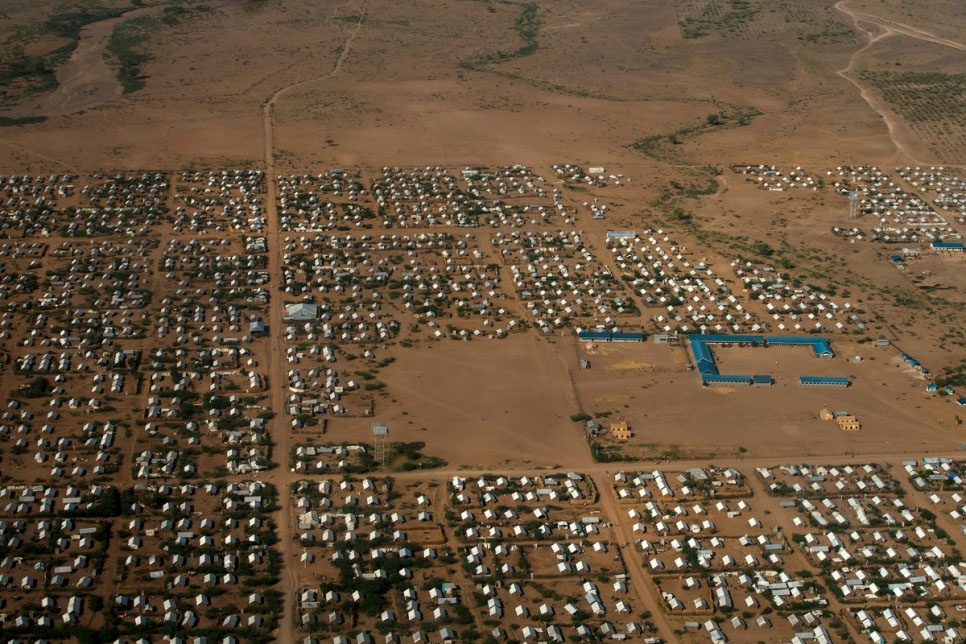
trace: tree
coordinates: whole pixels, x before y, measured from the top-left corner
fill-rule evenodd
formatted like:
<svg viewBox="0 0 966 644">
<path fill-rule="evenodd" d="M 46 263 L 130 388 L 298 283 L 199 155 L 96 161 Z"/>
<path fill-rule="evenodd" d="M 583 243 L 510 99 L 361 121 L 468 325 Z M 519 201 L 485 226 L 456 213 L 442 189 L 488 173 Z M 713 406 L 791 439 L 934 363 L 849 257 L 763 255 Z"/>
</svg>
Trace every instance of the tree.
<svg viewBox="0 0 966 644">
<path fill-rule="evenodd" d="M 38 376 L 32 380 L 26 385 L 21 387 L 16 393 L 27 398 L 34 398 L 43 396 L 52 391 L 52 386 L 48 380 L 42 376 Z"/>
<path fill-rule="evenodd" d="M 764 257 L 769 257 L 773 255 L 775 251 L 768 243 L 759 240 L 755 242 L 752 246 L 752 250 L 757 254 Z"/>
</svg>

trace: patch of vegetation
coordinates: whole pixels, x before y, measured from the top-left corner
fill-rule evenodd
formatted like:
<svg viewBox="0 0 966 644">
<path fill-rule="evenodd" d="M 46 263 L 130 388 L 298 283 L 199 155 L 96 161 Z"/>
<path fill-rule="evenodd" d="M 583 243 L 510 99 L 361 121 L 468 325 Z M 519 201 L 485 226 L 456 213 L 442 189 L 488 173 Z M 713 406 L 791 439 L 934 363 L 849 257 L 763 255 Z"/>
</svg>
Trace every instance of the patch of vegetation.
<svg viewBox="0 0 966 644">
<path fill-rule="evenodd" d="M 797 35 L 798 40 L 810 43 L 831 43 L 852 42 L 856 36 L 830 5 L 797 2 L 793 0 L 674 0 L 674 6 L 681 35 L 687 39 L 701 38 L 714 34 L 727 39 L 747 38 L 760 39 L 786 37 L 791 34 Z"/>
<path fill-rule="evenodd" d="M 22 386 L 17 390 L 13 392 L 13 397 L 32 398 L 36 398 L 44 396 L 50 393 L 53 388 L 49 380 L 43 377 L 36 377 L 28 383 Z"/>
<path fill-rule="evenodd" d="M 537 49 L 538 45 L 537 38 L 540 22 L 539 22 L 537 5 L 532 3 L 525 3 L 520 14 L 515 23 L 515 29 L 522 39 L 524 44 L 516 53 L 518 57 L 527 56 L 533 54 Z"/>
<path fill-rule="evenodd" d="M 754 107 L 739 105 L 731 105 L 727 111 L 723 110 L 710 114 L 702 121 L 694 125 L 681 128 L 670 133 L 649 136 L 634 142 L 631 147 L 645 155 L 658 160 L 666 160 L 673 156 L 671 152 L 672 147 L 683 144 L 686 139 L 695 137 L 715 131 L 746 126 L 755 118 L 763 114 Z"/>
<path fill-rule="evenodd" d="M 502 63 L 531 55 L 537 51 L 539 45 L 537 37 L 539 32 L 540 22 L 537 5 L 533 3 L 522 3 L 520 12 L 514 24 L 514 29 L 522 40 L 522 45 L 515 50 L 509 51 L 498 50 L 492 53 L 481 55 L 474 59 L 461 62 L 461 67 L 475 71 L 482 71 L 481 67 Z"/>
<path fill-rule="evenodd" d="M 826 27 L 820 31 L 804 33 L 800 38 L 806 42 L 823 44 L 834 43 L 851 42 L 854 38 L 854 32 L 846 26 L 839 28 Z"/>
<path fill-rule="evenodd" d="M 746 31 L 748 25 L 762 9 L 748 0 L 729 0 L 725 2 L 718 0 L 675 0 L 674 4 L 678 19 L 678 23 L 684 38 L 691 39 L 706 36 L 713 32 L 724 33 L 736 33 Z"/>
<path fill-rule="evenodd" d="M 595 462 L 601 463 L 620 462 L 633 462 L 635 459 L 629 455 L 624 454 L 619 446 L 613 445 L 604 445 L 596 441 L 591 443 L 591 454 Z"/>
<path fill-rule="evenodd" d="M 943 375 L 936 379 L 936 384 L 940 387 L 950 386 L 955 387 L 966 387 L 966 357 L 958 364 L 946 368 Z"/>
<path fill-rule="evenodd" d="M 89 9 L 82 9 L 53 16 L 45 22 L 44 26 L 46 33 L 71 40 L 75 46 L 80 37 L 80 32 L 82 28 L 90 24 L 104 20 L 118 17 L 123 14 L 123 9 L 103 7 L 93 7 Z"/>
<path fill-rule="evenodd" d="M 541 90 L 571 96 L 616 102 L 626 102 L 630 100 L 653 100 L 646 98 L 638 98 L 634 99 L 589 90 L 584 87 L 571 87 L 537 78 L 527 77 L 515 72 L 491 68 L 484 70 L 489 73 L 518 82 L 524 83 Z M 578 184 L 570 185 L 571 190 L 583 191 L 585 187 Z M 483 69 L 464 66 L 465 67 L 475 69 L 475 71 L 484 71 Z"/>
<path fill-rule="evenodd" d="M 714 166 L 677 167 L 678 176 L 670 180 L 666 186 L 662 189 L 659 197 L 651 205 L 665 216 L 668 222 L 672 222 L 696 234 L 703 232 L 696 225 L 693 212 L 685 206 L 689 205 L 683 201 L 717 193 L 720 186 L 717 178 L 721 173 L 721 169 Z M 680 301 L 673 304 L 680 305 Z"/>
<path fill-rule="evenodd" d="M 381 465 L 375 458 L 375 451 L 372 445 L 365 443 L 329 443 L 319 444 L 315 447 L 345 447 L 361 445 L 365 451 L 352 452 L 358 456 L 358 460 L 343 466 L 341 471 L 347 474 L 365 474 L 383 468 L 398 472 L 407 472 L 420 469 L 433 469 L 447 466 L 446 461 L 435 456 L 427 456 L 421 453 L 426 445 L 420 442 L 410 443 L 395 442 L 386 444 L 385 462 Z M 289 456 L 293 463 L 296 459 L 296 448 L 293 447 Z"/>
<path fill-rule="evenodd" d="M 55 66 L 50 55 L 45 56 L 30 56 L 21 58 L 10 63 L 0 70 L 0 85 L 4 88 L 3 95 L 8 95 L 7 88 L 15 84 L 23 85 L 26 93 L 40 93 L 53 90 L 57 85 L 55 73 Z"/>
<path fill-rule="evenodd" d="M 954 111 L 948 115 L 961 120 L 966 116 L 966 105 L 962 105 L 966 97 L 966 74 L 952 74 L 940 72 L 915 72 L 863 71 L 860 75 L 861 79 L 871 82 L 876 89 L 882 92 L 910 122 L 918 122 L 927 121 L 937 117 L 951 107 Z"/>
<path fill-rule="evenodd" d="M 142 72 L 142 66 L 153 58 L 141 50 L 148 31 L 155 23 L 155 19 L 150 17 L 141 17 L 124 22 L 116 26 L 110 38 L 106 49 L 115 59 L 118 67 L 117 76 L 125 94 L 134 92 L 143 88 L 145 84 L 145 78 Z"/>
<path fill-rule="evenodd" d="M 213 10 L 210 6 L 202 4 L 190 7 L 179 5 L 166 6 L 160 17 L 142 16 L 119 23 L 115 28 L 109 40 L 106 50 L 115 59 L 117 66 L 117 77 L 125 94 L 134 92 L 144 88 L 145 78 L 142 66 L 154 58 L 143 49 L 149 36 L 157 30 L 160 24 L 171 26 L 181 23 L 184 19 Z"/>
<path fill-rule="evenodd" d="M 863 71 L 859 76 L 860 80 L 871 85 L 909 125 L 912 130 L 941 158 L 952 160 L 961 159 L 966 152 L 966 73 L 868 71 Z"/>
<path fill-rule="evenodd" d="M 21 57 L 12 61 L 0 68 L 0 96 L 8 101 L 15 101 L 24 96 L 52 91 L 57 88 L 56 68 L 68 59 L 75 49 L 80 38 L 80 32 L 86 25 L 120 16 L 124 9 L 94 6 L 50 16 L 41 27 L 41 34 L 67 39 L 68 43 L 46 54 Z M 37 120 L 3 119 L 0 124 L 4 126 L 26 124 Z"/>
<path fill-rule="evenodd" d="M 443 458 L 422 455 L 421 451 L 425 446 L 423 442 L 410 443 L 394 442 L 386 446 L 385 465 L 387 469 L 394 471 L 409 471 L 417 469 L 432 469 L 444 467 L 447 463 Z"/>
</svg>

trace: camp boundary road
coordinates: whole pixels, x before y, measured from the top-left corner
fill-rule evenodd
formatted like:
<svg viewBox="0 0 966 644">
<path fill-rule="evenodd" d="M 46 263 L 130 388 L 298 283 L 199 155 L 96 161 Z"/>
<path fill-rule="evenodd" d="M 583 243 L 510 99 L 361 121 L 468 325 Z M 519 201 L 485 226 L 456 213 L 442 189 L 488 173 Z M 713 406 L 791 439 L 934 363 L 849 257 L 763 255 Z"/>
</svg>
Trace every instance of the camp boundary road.
<svg viewBox="0 0 966 644">
<path fill-rule="evenodd" d="M 266 193 L 267 237 L 269 248 L 269 271 L 271 284 L 282 285 L 282 262 L 283 248 L 279 220 L 275 157 L 276 153 L 275 106 L 286 93 L 299 86 L 326 80 L 338 74 L 351 50 L 352 41 L 356 38 L 367 15 L 369 0 L 365 0 L 356 22 L 343 43 L 341 52 L 330 71 L 318 77 L 290 84 L 278 89 L 265 101 L 263 109 L 263 159 L 267 189 Z M 291 428 L 284 422 L 285 396 L 283 383 L 287 382 L 283 340 L 283 307 L 281 290 L 272 293 L 270 306 L 268 382 L 271 393 L 271 404 L 275 414 L 268 426 L 274 445 L 274 452 L 276 460 L 287 460 L 292 446 Z M 298 554 L 294 537 L 290 481 L 271 480 L 277 489 L 279 508 L 274 516 L 284 570 L 280 583 L 283 595 L 283 612 L 276 636 L 279 642 L 295 642 L 293 633 L 296 595 L 300 584 L 296 562 Z"/>
</svg>

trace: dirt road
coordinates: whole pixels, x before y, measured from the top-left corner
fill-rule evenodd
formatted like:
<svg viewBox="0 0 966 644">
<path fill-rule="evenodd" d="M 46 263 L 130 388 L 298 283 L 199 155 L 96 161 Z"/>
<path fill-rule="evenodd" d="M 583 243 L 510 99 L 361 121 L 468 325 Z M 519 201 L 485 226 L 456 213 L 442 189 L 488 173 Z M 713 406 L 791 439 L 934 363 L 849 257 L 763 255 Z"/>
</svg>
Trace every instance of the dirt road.
<svg viewBox="0 0 966 644">
<path fill-rule="evenodd" d="M 596 472 L 593 477 L 600 496 L 600 503 L 602 510 L 608 517 L 618 538 L 617 547 L 621 549 L 623 560 L 632 585 L 642 604 L 651 614 L 650 620 L 657 630 L 658 636 L 667 641 L 674 641 L 673 631 L 663 609 L 663 604 L 656 587 L 643 572 L 643 560 L 636 546 L 637 542 L 625 513 L 621 512 L 614 496 L 611 492 L 609 471 L 605 469 L 604 473 Z"/>
<path fill-rule="evenodd" d="M 283 595 L 284 608 L 276 637 L 279 642 L 295 642 L 293 631 L 296 597 L 300 584 L 296 562 L 299 552 L 293 533 L 294 519 L 290 488 L 296 477 L 288 475 L 288 460 L 292 445 L 292 434 L 284 415 L 287 382 L 283 338 L 284 303 L 279 290 L 271 294 L 269 326 L 268 382 L 271 406 L 277 415 L 267 424 L 274 443 L 274 458 L 281 466 L 282 475 L 272 477 L 271 482 L 277 486 L 279 497 L 279 509 L 275 517 L 284 570 L 280 584 Z M 320 77 L 294 83 L 276 90 L 263 105 L 263 150 L 267 189 L 266 197 L 267 239 L 269 250 L 269 269 L 271 284 L 282 286 L 282 267 L 283 241 L 279 225 L 275 157 L 275 105 L 284 94 L 299 86 L 331 78 L 339 72 L 351 49 L 351 45 L 362 26 L 370 3 L 366 0 L 361 9 L 358 20 L 347 36 L 339 56 L 330 71 Z"/>
<path fill-rule="evenodd" d="M 837 10 L 847 14 L 855 21 L 863 21 L 877 26 L 888 31 L 888 35 L 896 33 L 948 47 L 954 48 L 966 52 L 966 44 L 958 41 L 936 35 L 932 32 L 903 23 L 893 21 L 871 14 L 854 10 L 847 6 L 848 0 L 842 0 L 835 5 Z"/>
<path fill-rule="evenodd" d="M 863 53 L 876 43 L 886 38 L 897 34 L 961 50 L 966 49 L 966 45 L 957 41 L 937 36 L 931 32 L 862 12 L 856 11 L 848 6 L 848 0 L 841 0 L 835 5 L 836 9 L 850 18 L 856 30 L 864 34 L 867 39 L 866 44 L 852 54 L 846 67 L 836 73 L 854 85 L 868 105 L 881 116 L 888 130 L 889 136 L 899 153 L 916 165 L 929 165 L 919 157 L 917 138 L 908 129 L 883 100 L 878 97 L 859 81 L 854 72 L 856 63 Z M 877 27 L 875 32 L 863 27 L 862 22 Z"/>
</svg>

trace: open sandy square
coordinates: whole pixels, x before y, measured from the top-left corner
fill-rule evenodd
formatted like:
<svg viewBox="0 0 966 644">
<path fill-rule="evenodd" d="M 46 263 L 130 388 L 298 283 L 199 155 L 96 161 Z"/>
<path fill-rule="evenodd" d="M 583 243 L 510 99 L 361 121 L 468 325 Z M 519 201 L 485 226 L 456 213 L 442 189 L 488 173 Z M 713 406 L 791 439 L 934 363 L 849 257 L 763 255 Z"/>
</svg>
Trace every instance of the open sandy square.
<svg viewBox="0 0 966 644">
<path fill-rule="evenodd" d="M 376 399 L 376 416 L 389 424 L 391 441 L 426 442 L 429 452 L 446 459 L 450 466 L 503 467 L 541 466 L 590 461 L 582 429 L 568 418 L 576 412 L 568 371 L 573 348 L 568 338 L 536 343 L 530 334 L 520 334 L 501 341 L 482 340 L 428 345 L 398 351 L 396 361 L 379 374 L 386 385 L 385 395 Z M 369 440 L 367 423 L 358 427 L 335 431 L 325 438 L 333 440 Z"/>
</svg>

